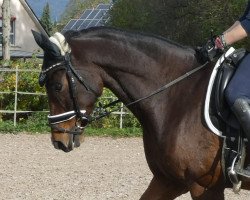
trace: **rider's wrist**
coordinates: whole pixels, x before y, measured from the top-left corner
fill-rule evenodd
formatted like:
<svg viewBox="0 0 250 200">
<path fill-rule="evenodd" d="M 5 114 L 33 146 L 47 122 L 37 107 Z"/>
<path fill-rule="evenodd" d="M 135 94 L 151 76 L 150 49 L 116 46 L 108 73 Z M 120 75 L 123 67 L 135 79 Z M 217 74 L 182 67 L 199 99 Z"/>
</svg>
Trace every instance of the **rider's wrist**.
<svg viewBox="0 0 250 200">
<path fill-rule="evenodd" d="M 225 36 L 223 33 L 221 36 L 219 36 L 221 40 L 221 42 L 224 48 L 226 48 L 228 46 L 226 41 Z"/>
</svg>

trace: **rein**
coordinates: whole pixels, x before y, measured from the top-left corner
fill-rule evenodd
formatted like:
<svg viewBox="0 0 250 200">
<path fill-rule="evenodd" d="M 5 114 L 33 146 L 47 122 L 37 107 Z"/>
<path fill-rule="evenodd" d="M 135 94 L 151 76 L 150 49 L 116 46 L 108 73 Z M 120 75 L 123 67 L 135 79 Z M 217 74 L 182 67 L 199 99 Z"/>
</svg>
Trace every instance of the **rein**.
<svg viewBox="0 0 250 200">
<path fill-rule="evenodd" d="M 200 70 L 206 66 L 209 62 L 207 61 L 202 65 L 193 69 L 181 76 L 161 87 L 155 91 L 146 96 L 136 100 L 130 103 L 124 105 L 122 108 L 131 106 L 139 102 L 147 99 L 169 88 L 174 85 L 190 76 L 196 72 Z M 108 104 L 101 108 L 102 109 L 104 109 L 104 113 L 99 115 L 99 116 L 92 118 L 91 119 L 89 122 L 95 121 L 100 119 L 109 115 L 113 112 L 120 110 L 120 108 L 114 109 L 110 111 L 106 111 L 105 109 L 114 105 L 120 102 L 120 100 L 118 99 Z"/>
<path fill-rule="evenodd" d="M 48 118 L 49 124 L 51 128 L 60 132 L 73 134 L 74 135 L 79 135 L 86 126 L 88 124 L 92 122 L 100 119 L 109 115 L 113 112 L 118 110 L 121 108 L 112 109 L 111 111 L 107 111 L 106 109 L 115 105 L 121 101 L 118 99 L 106 105 L 99 107 L 96 112 L 99 115 L 92 117 L 86 115 L 86 110 L 81 110 L 79 104 L 78 105 L 77 90 L 76 83 L 74 77 L 85 87 L 88 92 L 90 89 L 85 83 L 83 79 L 76 71 L 73 67 L 70 60 L 70 55 L 67 53 L 64 58 L 64 61 L 53 65 L 40 73 L 39 80 L 40 85 L 44 85 L 44 82 L 46 82 L 47 76 L 48 73 L 62 67 L 65 68 L 69 83 L 69 88 L 73 102 L 74 110 L 69 112 L 67 112 L 57 115 L 49 115 Z M 205 67 L 208 63 L 207 61 L 206 63 L 189 71 L 183 75 L 170 82 L 153 92 L 146 96 L 124 105 L 123 107 L 128 107 L 147 99 L 165 90 L 195 73 Z M 75 127 L 69 130 L 58 126 L 61 123 L 70 120 L 76 116 L 76 122 Z"/>
</svg>

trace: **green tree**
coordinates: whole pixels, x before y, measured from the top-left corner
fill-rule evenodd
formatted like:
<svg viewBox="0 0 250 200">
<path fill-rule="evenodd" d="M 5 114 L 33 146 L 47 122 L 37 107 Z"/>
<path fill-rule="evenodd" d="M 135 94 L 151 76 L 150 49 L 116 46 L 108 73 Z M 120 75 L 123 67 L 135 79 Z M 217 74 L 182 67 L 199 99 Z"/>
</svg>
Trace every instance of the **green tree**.
<svg viewBox="0 0 250 200">
<path fill-rule="evenodd" d="M 152 1 L 144 0 L 134 0 L 133 2 L 129 0 L 118 0 L 111 9 L 110 16 L 110 25 L 113 26 L 133 30 L 137 30 L 152 33 L 171 39 L 185 45 L 195 46 L 204 43 L 210 36 L 211 29 L 216 34 L 220 34 L 232 24 L 243 12 L 247 2 L 247 0 L 202 0 L 156 0 Z"/>
<path fill-rule="evenodd" d="M 150 6 L 150 2 L 149 1 L 141 0 L 133 0 L 135 1 L 127 0 L 121 0 L 116 2 L 110 12 L 110 19 L 109 24 L 116 27 L 133 30 L 142 31 L 146 31 L 150 32 L 149 28 L 151 19 L 150 21 L 151 15 L 150 17 L 151 12 L 149 8 Z"/>
<path fill-rule="evenodd" d="M 51 19 L 50 10 L 49 3 L 47 2 L 43 10 L 43 12 L 41 18 L 41 23 L 44 28 L 48 33 L 50 35 L 52 34 L 53 28 L 53 24 Z"/>
</svg>

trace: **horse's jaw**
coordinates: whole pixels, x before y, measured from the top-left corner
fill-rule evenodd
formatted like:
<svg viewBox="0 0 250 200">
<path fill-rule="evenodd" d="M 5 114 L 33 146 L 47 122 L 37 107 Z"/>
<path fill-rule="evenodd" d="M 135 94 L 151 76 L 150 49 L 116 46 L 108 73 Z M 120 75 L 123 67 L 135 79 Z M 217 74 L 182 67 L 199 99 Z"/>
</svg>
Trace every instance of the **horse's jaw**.
<svg viewBox="0 0 250 200">
<path fill-rule="evenodd" d="M 53 133 L 52 131 L 51 140 L 51 141 L 55 149 L 61 150 L 65 152 L 69 152 L 73 150 L 75 146 L 76 147 L 79 147 L 84 140 L 84 138 L 83 134 L 79 135 L 75 135 L 67 133 Z"/>
</svg>

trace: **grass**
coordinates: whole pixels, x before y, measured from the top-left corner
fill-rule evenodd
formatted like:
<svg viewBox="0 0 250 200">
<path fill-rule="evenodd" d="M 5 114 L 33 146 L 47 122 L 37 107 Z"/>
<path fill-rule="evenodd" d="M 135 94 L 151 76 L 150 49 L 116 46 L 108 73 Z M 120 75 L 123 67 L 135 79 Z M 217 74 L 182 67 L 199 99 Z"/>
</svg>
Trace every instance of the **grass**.
<svg viewBox="0 0 250 200">
<path fill-rule="evenodd" d="M 39 134 L 50 133 L 50 128 L 51 127 L 47 126 L 47 122 L 41 123 L 44 121 L 37 121 L 37 119 L 35 120 L 31 120 L 17 123 L 17 126 L 14 126 L 13 121 L 5 121 L 0 122 L 0 133 L 5 134 L 11 133 L 14 134 L 23 133 L 23 132 L 31 134 Z M 124 129 L 116 128 L 99 128 L 87 127 L 85 130 L 84 134 L 88 136 L 99 136 L 120 137 L 138 137 L 142 136 L 142 130 L 139 128 L 133 128 L 135 127 L 129 128 L 122 128 Z"/>
<path fill-rule="evenodd" d="M 124 129 L 116 128 L 86 128 L 85 133 L 86 135 L 93 136 L 103 136 L 120 137 L 138 137 L 142 136 L 142 130 L 139 128 L 122 128 Z"/>
<path fill-rule="evenodd" d="M 18 118 L 18 121 L 15 127 L 12 119 L 10 120 L 1 120 L 0 123 L 0 133 L 4 134 L 13 133 L 11 134 L 25 133 L 23 132 L 30 134 L 39 134 L 50 133 L 51 129 L 48 125 L 47 114 L 45 113 L 34 113 L 25 119 L 26 118 Z M 91 124 L 85 129 L 84 134 L 88 136 L 99 136 L 120 137 L 138 137 L 142 136 L 142 132 L 141 128 L 140 128 L 135 125 L 130 125 L 130 127 L 128 127 L 121 129 L 117 127 L 116 127 L 115 123 L 113 124 L 111 120 L 109 121 L 105 122 L 106 121 L 102 122 L 101 121 L 96 124 L 94 123 Z M 102 127 L 102 125 L 106 128 L 100 128 L 98 127 Z M 107 122 L 109 126 L 105 127 L 106 124 L 107 126 Z"/>
</svg>

